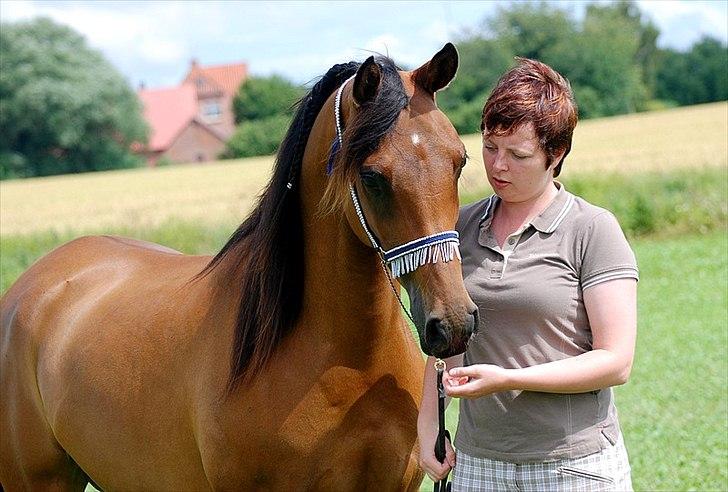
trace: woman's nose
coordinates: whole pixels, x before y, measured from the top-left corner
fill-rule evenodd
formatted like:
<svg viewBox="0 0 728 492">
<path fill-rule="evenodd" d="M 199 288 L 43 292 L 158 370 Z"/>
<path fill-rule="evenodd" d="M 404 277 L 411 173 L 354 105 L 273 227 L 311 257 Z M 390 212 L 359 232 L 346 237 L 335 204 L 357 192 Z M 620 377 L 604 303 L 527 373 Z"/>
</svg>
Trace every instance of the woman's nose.
<svg viewBox="0 0 728 492">
<path fill-rule="evenodd" d="M 499 152 L 494 156 L 493 161 L 493 168 L 497 170 L 507 170 L 508 168 L 506 160 L 504 155 Z"/>
</svg>

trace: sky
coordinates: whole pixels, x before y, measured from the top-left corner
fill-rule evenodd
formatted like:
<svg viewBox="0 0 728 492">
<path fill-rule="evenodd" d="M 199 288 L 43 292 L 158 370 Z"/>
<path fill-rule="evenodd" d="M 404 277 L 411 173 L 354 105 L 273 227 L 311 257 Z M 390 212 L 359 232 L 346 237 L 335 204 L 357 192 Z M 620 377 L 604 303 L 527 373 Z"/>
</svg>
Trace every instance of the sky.
<svg viewBox="0 0 728 492">
<path fill-rule="evenodd" d="M 401 66 L 415 67 L 425 62 L 448 41 L 456 41 L 480 26 L 486 16 L 491 15 L 498 7 L 497 2 L 455 1 L 349 1 L 343 2 L 161 1 L 75 1 L 0 0 L 0 21 L 11 22 L 30 19 L 42 15 L 69 26 L 84 35 L 91 47 L 98 49 L 136 88 L 142 82 L 148 87 L 164 87 L 178 84 L 186 74 L 192 58 L 204 65 L 245 62 L 253 75 L 280 74 L 297 83 L 305 83 L 324 73 L 333 64 L 353 60 L 363 61 L 372 51 L 389 54 Z M 728 43 L 728 0 L 690 1 L 637 0 L 641 11 L 657 25 L 661 33 L 658 46 L 686 50 L 703 35 L 710 35 Z M 584 12 L 585 1 L 562 1 L 557 5 L 572 11 L 577 18 Z"/>
</svg>

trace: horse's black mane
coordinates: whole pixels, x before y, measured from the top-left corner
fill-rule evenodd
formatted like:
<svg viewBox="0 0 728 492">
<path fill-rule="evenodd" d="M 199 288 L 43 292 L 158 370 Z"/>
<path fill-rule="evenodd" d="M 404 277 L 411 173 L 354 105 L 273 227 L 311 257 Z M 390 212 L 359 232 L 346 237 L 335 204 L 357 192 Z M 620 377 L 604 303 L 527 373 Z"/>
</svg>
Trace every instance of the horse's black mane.
<svg viewBox="0 0 728 492">
<path fill-rule="evenodd" d="M 230 273 L 230 280 L 237 283 L 240 295 L 231 360 L 229 390 L 234 389 L 240 381 L 252 378 L 264 367 L 282 339 L 292 331 L 302 306 L 303 282 L 303 237 L 298 180 L 304 152 L 314 122 L 325 101 L 345 80 L 355 74 L 360 64 L 356 62 L 334 65 L 296 105 L 295 116 L 278 151 L 272 178 L 260 196 L 257 206 L 200 274 L 204 275 L 224 264 Z M 400 112 L 408 102 L 396 65 L 385 56 L 376 60 L 382 72 L 380 88 L 375 99 L 363 105 L 347 125 L 343 145 L 336 160 L 338 166 L 333 174 L 343 180 L 377 149 L 383 137 L 391 131 Z"/>
</svg>

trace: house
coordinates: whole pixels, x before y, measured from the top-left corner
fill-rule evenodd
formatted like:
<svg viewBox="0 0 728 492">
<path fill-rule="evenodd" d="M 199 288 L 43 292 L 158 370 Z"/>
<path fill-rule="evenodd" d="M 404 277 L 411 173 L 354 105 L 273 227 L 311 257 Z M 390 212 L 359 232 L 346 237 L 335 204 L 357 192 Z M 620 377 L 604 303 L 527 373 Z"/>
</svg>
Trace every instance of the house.
<svg viewBox="0 0 728 492">
<path fill-rule="evenodd" d="M 216 159 L 225 147 L 225 143 L 235 131 L 233 100 L 240 86 L 247 78 L 247 65 L 243 63 L 236 64 L 205 67 L 200 66 L 196 60 L 192 60 L 189 71 L 179 86 L 159 89 L 139 89 L 138 94 L 144 108 L 144 117 L 151 129 L 149 142 L 141 151 L 145 156 L 149 165 L 154 166 L 161 160 L 174 163 L 189 162 L 202 162 Z"/>
</svg>

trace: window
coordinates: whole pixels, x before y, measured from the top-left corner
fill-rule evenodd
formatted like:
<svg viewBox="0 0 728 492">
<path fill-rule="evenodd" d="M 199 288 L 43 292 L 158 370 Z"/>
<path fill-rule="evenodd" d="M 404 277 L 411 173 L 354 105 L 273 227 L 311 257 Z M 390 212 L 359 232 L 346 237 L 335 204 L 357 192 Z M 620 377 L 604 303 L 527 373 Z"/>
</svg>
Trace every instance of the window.
<svg viewBox="0 0 728 492">
<path fill-rule="evenodd" d="M 220 102 L 216 100 L 207 101 L 202 104 L 202 114 L 203 118 L 207 121 L 216 121 L 221 119 L 222 113 L 222 108 Z"/>
</svg>

